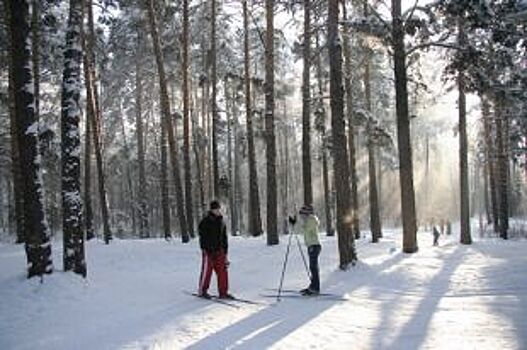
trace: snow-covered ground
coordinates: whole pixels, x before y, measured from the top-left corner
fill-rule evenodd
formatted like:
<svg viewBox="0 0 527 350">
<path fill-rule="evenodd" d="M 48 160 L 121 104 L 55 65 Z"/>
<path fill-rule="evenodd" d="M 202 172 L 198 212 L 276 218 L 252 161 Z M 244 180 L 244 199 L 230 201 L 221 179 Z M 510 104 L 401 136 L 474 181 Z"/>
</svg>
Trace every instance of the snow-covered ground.
<svg viewBox="0 0 527 350">
<path fill-rule="evenodd" d="M 53 247 L 56 271 L 41 284 L 38 279 L 25 280 L 25 257 L 22 246 L 0 245 L 0 349 L 261 349 L 265 348 L 292 349 L 318 348 L 331 349 L 527 349 L 527 240 L 478 239 L 472 246 L 458 245 L 456 237 L 441 237 L 440 247 L 432 247 L 431 233 L 419 233 L 419 253 L 407 255 L 400 252 L 400 234 L 390 231 L 380 244 L 373 245 L 366 239 L 358 242 L 359 265 L 347 272 L 336 270 L 338 258 L 335 237 L 324 237 L 321 258 L 322 291 L 340 294 L 350 300 L 345 301 L 289 298 L 278 303 L 261 295 L 278 286 L 287 240 L 283 237 L 280 246 L 266 247 L 264 239 L 230 238 L 230 281 L 232 294 L 266 303 L 262 305 L 245 305 L 237 309 L 185 295 L 183 290 L 196 290 L 200 262 L 197 241 L 188 245 L 160 240 L 118 240 L 106 247 L 101 241 L 87 244 L 88 277 L 86 281 L 70 273 L 61 272 L 61 247 L 56 241 Z M 297 248 L 293 245 L 284 284 L 285 289 L 299 289 L 307 285 L 307 276 Z M 215 279 L 210 292 L 216 292 Z"/>
</svg>

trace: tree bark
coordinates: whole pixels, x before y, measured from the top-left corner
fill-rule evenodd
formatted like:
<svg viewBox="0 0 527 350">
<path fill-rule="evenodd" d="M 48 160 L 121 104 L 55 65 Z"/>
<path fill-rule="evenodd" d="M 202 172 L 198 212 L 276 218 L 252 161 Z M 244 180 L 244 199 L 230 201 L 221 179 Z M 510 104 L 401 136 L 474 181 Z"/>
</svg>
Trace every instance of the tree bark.
<svg viewBox="0 0 527 350">
<path fill-rule="evenodd" d="M 496 179 L 496 166 L 495 157 L 496 153 L 494 145 L 494 141 L 492 135 L 492 127 L 490 105 L 488 97 L 482 95 L 482 113 L 484 124 L 485 150 L 486 165 L 488 176 L 488 189 L 485 190 L 490 192 L 490 200 L 492 215 L 492 220 L 495 232 L 499 232 L 499 220 L 498 205 Z"/>
<path fill-rule="evenodd" d="M 184 159 L 185 185 L 185 194 L 186 214 L 188 234 L 194 239 L 194 222 L 192 198 L 192 178 L 190 152 L 190 126 L 189 103 L 189 79 L 188 75 L 189 65 L 189 15 L 188 0 L 183 0 L 183 64 L 182 68 L 183 72 L 183 117 Z"/>
<path fill-rule="evenodd" d="M 82 44 L 83 0 L 70 0 L 69 20 L 64 55 L 64 66 L 62 88 L 61 140 L 62 182 L 63 230 L 63 259 L 65 272 L 70 270 L 86 278 L 87 270 L 84 249 L 84 236 L 82 226 L 82 208 L 80 180 L 80 135 L 79 124 L 81 113 L 79 106 L 81 85 L 81 80 Z"/>
<path fill-rule="evenodd" d="M 401 0 L 392 0 L 392 16 L 393 20 L 392 29 L 392 35 L 394 58 L 394 71 L 396 95 L 397 135 L 399 158 L 399 173 L 401 196 L 401 205 L 403 228 L 403 251 L 406 253 L 415 253 L 418 249 L 416 235 L 417 229 L 416 222 L 415 199 L 413 176 L 412 151 L 410 137 L 410 126 L 408 106 L 407 75 L 405 57 L 404 34 L 404 29 L 403 20 L 401 12 Z"/>
<path fill-rule="evenodd" d="M 212 98 L 211 96 L 212 110 L 212 151 L 213 173 L 213 194 L 216 199 L 220 196 L 219 180 L 220 176 L 219 171 L 218 146 L 218 119 L 219 117 L 217 107 L 217 70 L 216 47 L 216 0 L 211 0 L 211 70 Z"/>
<path fill-rule="evenodd" d="M 187 228 L 187 221 L 184 206 L 183 190 L 182 189 L 178 165 L 177 154 L 177 148 L 172 121 L 170 103 L 167 86 L 167 81 L 165 73 L 163 56 L 160 39 L 157 27 L 157 22 L 154 10 L 153 0 L 148 0 L 148 4 L 147 8 L 150 22 L 150 28 L 155 54 L 159 79 L 160 93 L 160 101 L 162 113 L 165 124 L 170 150 L 170 157 L 175 187 L 177 206 L 177 213 L 181 230 L 182 240 L 186 244 L 190 239 Z"/>
<path fill-rule="evenodd" d="M 311 54 L 311 22 L 310 18 L 311 14 L 311 5 L 310 0 L 304 0 L 304 32 L 303 55 L 303 70 L 302 93 L 302 165 L 304 196 L 304 203 L 313 205 L 312 175 L 311 172 L 311 154 L 310 150 L 311 136 L 311 103 L 310 80 Z"/>
<path fill-rule="evenodd" d="M 251 83 L 250 70 L 249 41 L 248 18 L 247 0 L 242 0 L 243 7 L 244 27 L 244 61 L 245 83 L 245 96 L 246 118 L 248 150 L 249 174 L 249 224 L 248 222 L 249 233 L 253 236 L 258 236 L 262 234 L 262 227 L 261 223 L 258 178 L 255 151 L 253 129 L 253 119 L 251 101 Z"/>
<path fill-rule="evenodd" d="M 459 149 L 460 183 L 460 242 L 463 244 L 471 244 L 472 242 L 470 227 L 470 213 L 469 192 L 468 169 L 468 141 L 466 127 L 466 107 L 465 84 L 462 70 L 458 72 L 457 82 L 459 94 L 458 102 L 459 122 Z M 460 47 L 464 47 L 466 41 L 461 18 L 458 21 L 458 40 Z"/>
<path fill-rule="evenodd" d="M 266 159 L 267 195 L 267 245 L 275 245 L 279 243 L 277 224 L 277 198 L 276 165 L 276 144 L 274 128 L 274 0 L 265 0 L 266 14 L 266 34 L 265 57 L 265 118 L 266 140 Z"/>
<path fill-rule="evenodd" d="M 371 58 L 370 51 L 365 54 L 367 55 L 364 69 L 364 88 L 365 92 L 366 108 L 370 115 L 367 122 L 367 137 L 369 181 L 369 197 L 370 219 L 370 228 L 372 235 L 372 242 L 377 244 L 382 234 L 381 223 L 379 211 L 376 165 L 375 148 L 375 138 L 373 126 L 372 101 L 371 94 L 371 76 L 370 72 Z M 370 49 L 366 47 L 365 50 L 369 51 Z M 367 11 L 365 11 L 365 15 L 367 15 Z"/>
<path fill-rule="evenodd" d="M 31 56 L 31 37 L 29 25 L 29 3 L 25 0 L 10 0 L 10 9 L 11 60 L 12 66 L 15 111 L 17 124 L 20 162 L 22 173 L 24 226 L 25 249 L 28 263 L 27 270 L 27 277 L 42 276 L 47 273 L 51 273 L 53 269 L 52 265 L 50 236 L 44 210 L 42 181 L 40 169 L 41 162 L 39 153 L 38 138 L 38 121 L 35 114 L 34 86 Z"/>
<path fill-rule="evenodd" d="M 170 200 L 169 195 L 168 172 L 168 161 L 167 138 L 167 124 L 164 116 L 162 116 L 162 120 L 160 121 L 161 127 L 161 143 L 160 147 L 161 153 L 161 169 L 160 173 L 161 179 L 160 178 L 161 190 L 162 214 L 163 228 L 163 232 L 165 240 L 170 240 L 172 236 L 171 233 L 171 223 Z"/>
<path fill-rule="evenodd" d="M 350 45 L 350 39 L 349 28 L 345 26 L 343 33 L 343 49 L 345 60 L 345 78 L 344 78 L 346 97 L 346 108 L 348 124 L 348 141 L 349 159 L 351 183 L 352 220 L 352 229 L 355 239 L 360 239 L 359 203 L 358 200 L 358 180 L 356 163 L 355 128 L 355 123 L 353 109 L 353 100 L 351 80 L 352 71 L 352 67 Z M 343 20 L 347 20 L 346 7 L 343 4 Z"/>
<path fill-rule="evenodd" d="M 321 49 L 319 41 L 319 34 L 318 31 L 315 38 L 316 40 L 316 70 L 318 89 L 318 97 L 317 101 L 318 107 L 318 113 L 323 113 L 321 123 L 322 123 L 320 136 L 322 145 L 321 149 L 322 155 L 322 170 L 324 193 L 325 223 L 327 236 L 334 236 L 333 221 L 331 212 L 330 187 L 330 179 L 328 161 L 328 150 L 326 126 L 326 121 L 327 115 L 324 106 L 323 97 L 324 89 L 321 56 Z"/>
<path fill-rule="evenodd" d="M 150 238 L 148 218 L 148 211 L 146 194 L 148 190 L 146 181 L 145 160 L 145 149 L 143 125 L 142 90 L 142 55 L 143 45 L 142 30 L 138 29 L 137 34 L 138 36 L 136 58 L 136 79 L 135 84 L 136 89 L 135 93 L 136 97 L 136 128 L 138 165 L 139 175 L 138 201 L 139 223 L 140 238 Z"/>
<path fill-rule="evenodd" d="M 83 67 L 85 79 L 86 97 L 85 135 L 85 147 L 84 170 L 84 226 L 87 240 L 95 238 L 94 223 L 91 190 L 91 163 L 92 147 L 91 143 L 92 137 L 92 122 L 95 118 L 95 105 L 92 87 L 92 85 L 87 54 L 88 54 L 86 47 L 86 35 L 83 27 L 82 33 L 83 57 Z"/>
<path fill-rule="evenodd" d="M 499 229 L 500 237 L 504 239 L 508 239 L 508 230 L 509 226 L 508 219 L 509 205 L 508 182 L 508 156 L 506 152 L 506 143 L 508 139 L 508 135 L 506 134 L 504 125 L 507 121 L 505 120 L 506 116 L 505 109 L 505 97 L 500 93 L 496 98 L 495 106 L 496 122 L 496 133 L 497 153 L 498 157 L 497 161 L 498 181 L 497 188 L 498 186 L 499 200 L 498 206 L 499 212 Z"/>
<path fill-rule="evenodd" d="M 345 130 L 343 93 L 342 78 L 342 58 L 338 27 L 339 9 L 339 0 L 328 0 L 328 42 L 330 73 L 330 95 L 331 117 L 334 159 L 333 164 L 334 168 L 337 203 L 337 225 L 339 256 L 339 267 L 344 270 L 348 268 L 350 264 L 354 265 L 357 259 L 351 219 L 352 208 L 350 199 L 349 172 L 349 168 Z"/>
<path fill-rule="evenodd" d="M 22 170 L 20 162 L 20 155 L 19 134 L 17 124 L 17 112 L 15 104 L 15 73 L 14 69 L 15 65 L 15 55 L 12 42 L 14 35 L 10 26 L 7 26 L 10 40 L 9 68 L 9 79 L 8 83 L 10 128 L 10 136 L 12 171 L 13 182 L 14 210 L 14 217 L 16 236 L 16 244 L 25 243 L 24 212 L 24 186 Z M 4 7 L 6 10 L 6 22 L 10 24 L 13 20 L 11 16 L 10 0 L 4 0 Z"/>
<path fill-rule="evenodd" d="M 97 80 L 95 65 L 95 55 L 94 51 L 95 37 L 92 0 L 87 0 L 88 22 L 87 49 L 86 58 L 89 71 L 89 81 L 85 83 L 91 85 L 93 97 L 94 111 L 93 118 L 91 118 L 91 130 L 93 134 L 98 176 L 98 186 L 103 224 L 104 243 L 108 244 L 112 238 L 112 234 L 110 224 L 110 217 L 107 198 L 106 184 L 103 157 L 101 132 L 100 128 L 102 117 L 101 109 L 99 104 Z"/>
</svg>

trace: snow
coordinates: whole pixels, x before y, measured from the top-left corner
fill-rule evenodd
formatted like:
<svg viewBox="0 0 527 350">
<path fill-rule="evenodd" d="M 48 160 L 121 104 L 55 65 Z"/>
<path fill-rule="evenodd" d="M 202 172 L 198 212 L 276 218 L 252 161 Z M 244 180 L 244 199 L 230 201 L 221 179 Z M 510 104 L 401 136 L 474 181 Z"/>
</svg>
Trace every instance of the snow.
<svg viewBox="0 0 527 350">
<path fill-rule="evenodd" d="M 39 279 L 25 280 L 25 257 L 22 246 L 0 244 L 0 349 L 261 349 L 265 348 L 286 349 L 310 348 L 345 349 L 527 349 L 527 240 L 476 239 L 471 246 L 459 245 L 457 237 L 440 236 L 440 247 L 432 247 L 432 233 L 418 233 L 420 252 L 410 255 L 400 253 L 401 237 L 397 231 L 388 231 L 380 243 L 375 245 L 364 239 L 357 243 L 360 263 L 351 270 L 344 272 L 336 269 L 338 262 L 336 237 L 322 237 L 321 274 L 323 291 L 344 295 L 349 301 L 285 299 L 278 303 L 261 295 L 268 288 L 277 288 L 288 237 L 283 237 L 280 246 L 266 247 L 264 238 L 230 237 L 230 281 L 232 294 L 266 303 L 262 305 L 244 305 L 237 309 L 184 295 L 183 290 L 192 291 L 196 288 L 200 264 L 200 256 L 197 241 L 184 245 L 178 241 L 169 243 L 159 239 L 143 240 L 115 240 L 108 246 L 96 240 L 87 244 L 88 279 L 84 280 L 71 273 L 56 271 L 41 283 Z M 306 274 L 296 244 L 292 248 L 283 286 L 291 290 L 306 287 Z M 53 241 L 54 261 L 61 261 L 62 247 L 58 241 Z M 210 292 L 216 293 L 214 278 Z"/>
</svg>

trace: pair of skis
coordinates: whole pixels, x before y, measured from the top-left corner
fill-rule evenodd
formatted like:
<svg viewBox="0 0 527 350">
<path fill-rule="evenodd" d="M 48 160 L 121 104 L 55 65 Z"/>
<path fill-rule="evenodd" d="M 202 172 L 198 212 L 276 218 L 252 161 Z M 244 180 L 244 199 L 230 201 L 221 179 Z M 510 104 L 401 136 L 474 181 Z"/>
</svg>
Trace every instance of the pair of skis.
<svg viewBox="0 0 527 350">
<path fill-rule="evenodd" d="M 264 303 L 262 303 L 255 301 L 236 297 L 232 299 L 227 299 L 219 298 L 219 297 L 215 295 L 211 295 L 210 298 L 205 298 L 194 292 L 192 292 L 184 291 L 185 294 L 193 296 L 206 301 L 209 301 L 235 308 L 239 308 L 242 304 L 253 305 L 264 305 Z"/>
<path fill-rule="evenodd" d="M 266 289 L 267 292 L 259 295 L 266 298 L 273 298 L 278 301 L 283 298 L 300 299 L 310 299 L 330 301 L 349 301 L 349 299 L 337 294 L 331 293 L 321 293 L 314 295 L 302 295 L 299 291 L 291 289 L 282 290 L 279 296 L 276 289 Z M 184 291 L 184 293 L 206 301 L 209 301 L 235 308 L 240 308 L 243 304 L 250 305 L 269 305 L 271 304 L 242 298 L 235 297 L 234 299 L 224 299 L 217 297 L 219 296 L 211 295 L 209 299 L 202 297 L 196 293 Z"/>
<path fill-rule="evenodd" d="M 300 291 L 291 289 L 282 289 L 278 295 L 278 289 L 266 289 L 274 293 L 269 293 L 261 294 L 261 296 L 269 298 L 276 298 L 278 302 L 282 298 L 310 299 L 322 300 L 333 301 L 349 301 L 349 299 L 344 297 L 344 296 L 332 293 L 324 293 L 324 292 L 316 294 L 305 295 L 300 293 Z"/>
</svg>

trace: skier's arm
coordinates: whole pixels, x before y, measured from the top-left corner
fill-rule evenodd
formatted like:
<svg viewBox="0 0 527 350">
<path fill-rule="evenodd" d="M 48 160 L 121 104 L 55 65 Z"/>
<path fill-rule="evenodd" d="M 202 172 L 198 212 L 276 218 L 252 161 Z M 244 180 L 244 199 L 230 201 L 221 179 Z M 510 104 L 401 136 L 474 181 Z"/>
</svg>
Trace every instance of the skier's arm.
<svg viewBox="0 0 527 350">
<path fill-rule="evenodd" d="M 222 237 L 222 247 L 225 253 L 226 256 L 228 252 L 228 240 L 226 226 L 227 225 L 223 224 L 222 229 L 221 235 Z"/>
</svg>

